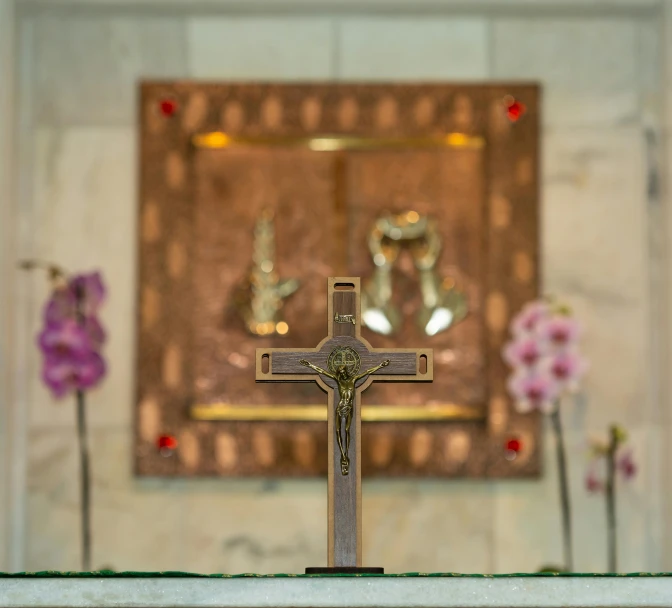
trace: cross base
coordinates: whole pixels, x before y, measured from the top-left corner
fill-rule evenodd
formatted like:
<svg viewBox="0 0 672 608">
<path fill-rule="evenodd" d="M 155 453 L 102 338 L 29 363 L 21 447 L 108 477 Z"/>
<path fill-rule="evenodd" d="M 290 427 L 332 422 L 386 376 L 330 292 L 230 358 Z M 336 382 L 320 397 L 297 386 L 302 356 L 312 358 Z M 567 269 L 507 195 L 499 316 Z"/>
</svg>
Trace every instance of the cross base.
<svg viewBox="0 0 672 608">
<path fill-rule="evenodd" d="M 384 574 L 384 568 L 380 567 L 359 567 L 346 566 L 342 567 L 307 567 L 305 570 L 305 574 Z"/>
</svg>

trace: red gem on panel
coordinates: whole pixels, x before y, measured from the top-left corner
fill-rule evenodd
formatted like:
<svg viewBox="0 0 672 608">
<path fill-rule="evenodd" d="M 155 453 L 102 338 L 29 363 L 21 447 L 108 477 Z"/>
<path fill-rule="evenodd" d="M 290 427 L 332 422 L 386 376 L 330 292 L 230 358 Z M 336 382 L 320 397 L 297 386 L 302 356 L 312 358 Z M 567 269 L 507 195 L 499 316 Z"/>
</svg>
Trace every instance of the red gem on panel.
<svg viewBox="0 0 672 608">
<path fill-rule="evenodd" d="M 162 456 L 166 457 L 172 455 L 173 451 L 177 448 L 178 442 L 176 438 L 170 435 L 162 435 L 157 438 L 157 447 Z"/>
<path fill-rule="evenodd" d="M 506 448 L 508 451 L 512 451 L 517 453 L 521 451 L 522 447 L 522 444 L 520 440 L 516 438 L 511 438 L 513 439 L 509 439 L 506 443 Z"/>
<path fill-rule="evenodd" d="M 511 438 L 506 441 L 505 446 L 505 451 L 504 456 L 507 460 L 512 461 L 516 459 L 518 454 L 522 449 L 522 443 L 519 439 L 515 438 Z"/>
<path fill-rule="evenodd" d="M 505 104 L 508 119 L 512 122 L 517 122 L 523 115 L 526 111 L 526 107 L 525 104 L 517 100 L 511 95 L 507 95 L 504 99 L 504 106 Z"/>
<path fill-rule="evenodd" d="M 169 99 L 165 99 L 160 102 L 159 106 L 161 112 L 164 116 L 168 117 L 172 116 L 177 110 L 177 103 L 173 100 Z"/>
</svg>

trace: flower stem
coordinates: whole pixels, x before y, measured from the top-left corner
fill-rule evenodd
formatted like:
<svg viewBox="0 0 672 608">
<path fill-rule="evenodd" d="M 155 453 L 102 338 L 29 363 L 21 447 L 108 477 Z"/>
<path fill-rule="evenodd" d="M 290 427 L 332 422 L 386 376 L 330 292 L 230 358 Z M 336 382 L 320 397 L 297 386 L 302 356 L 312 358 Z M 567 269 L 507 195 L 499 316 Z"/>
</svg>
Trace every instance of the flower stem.
<svg viewBox="0 0 672 608">
<path fill-rule="evenodd" d="M 77 424 L 80 454 L 80 480 L 81 502 L 82 566 L 83 571 L 91 571 L 91 521 L 90 498 L 90 473 L 88 443 L 86 433 L 86 410 L 85 393 L 81 390 L 77 390 L 76 394 L 77 402 Z"/>
<path fill-rule="evenodd" d="M 76 393 L 77 411 L 77 425 L 80 454 L 80 482 L 81 504 L 81 529 L 82 551 L 82 569 L 87 572 L 91 571 L 91 519 L 90 496 L 90 467 L 88 443 L 86 431 L 86 399 L 84 390 L 78 389 Z M 80 325 L 84 325 L 84 314 L 82 310 L 83 294 L 77 290 L 76 295 L 77 308 L 76 313 L 77 321 Z"/>
<path fill-rule="evenodd" d="M 573 556 L 571 522 L 571 512 L 566 460 L 566 456 L 560 412 L 559 403 L 550 416 L 555 434 L 557 463 L 558 463 L 559 484 L 561 507 L 563 535 L 563 547 L 564 563 L 566 571 L 573 572 Z"/>
<path fill-rule="evenodd" d="M 613 573 L 617 572 L 617 545 L 616 530 L 617 526 L 616 515 L 615 492 L 615 456 L 619 441 L 618 433 L 616 427 L 611 427 L 610 432 L 610 441 L 606 456 L 607 468 L 606 491 L 607 529 L 608 555 L 608 572 Z"/>
</svg>

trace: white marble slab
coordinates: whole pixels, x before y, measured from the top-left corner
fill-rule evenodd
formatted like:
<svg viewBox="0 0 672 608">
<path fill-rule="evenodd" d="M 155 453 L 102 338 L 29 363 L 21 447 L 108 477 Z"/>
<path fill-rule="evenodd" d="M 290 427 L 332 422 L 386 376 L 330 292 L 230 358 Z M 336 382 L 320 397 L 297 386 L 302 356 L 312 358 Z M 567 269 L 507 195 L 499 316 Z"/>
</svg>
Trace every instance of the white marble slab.
<svg viewBox="0 0 672 608">
<path fill-rule="evenodd" d="M 638 75 L 638 85 L 641 92 L 640 111 L 646 124 L 660 124 L 662 119 L 662 112 L 664 81 L 663 58 L 663 31 L 661 19 L 645 19 L 637 23 Z"/>
<path fill-rule="evenodd" d="M 451 578 L 368 578 L 187 579 L 16 579 L 3 580 L 0 586 L 0 603 L 8 608 L 39 607 L 67 608 L 76 607 L 116 608 L 122 606 L 157 608 L 168 606 L 176 608 L 209 607 L 328 608 L 346 606 L 358 607 L 403 608 L 410 606 L 421 608 L 483 608 L 487 607 L 584 608 L 668 607 L 672 588 L 672 578 L 523 578 L 487 579 Z"/>
<path fill-rule="evenodd" d="M 605 16 L 581 19 L 575 16 L 563 18 L 552 16 L 495 19 L 493 27 L 493 77 L 500 79 L 529 80 L 539 81 L 544 87 L 543 122 L 548 125 L 571 126 L 617 125 L 638 120 L 639 104 L 637 37 L 636 23 L 633 19 Z"/>
<path fill-rule="evenodd" d="M 326 547 L 327 499 L 325 481 L 308 479 L 295 481 L 268 481 L 240 480 L 194 481 L 187 484 L 185 499 L 185 528 L 184 559 L 189 569 L 202 572 L 251 571 L 269 573 L 281 571 L 300 573 L 309 565 L 326 565 Z"/>
<path fill-rule="evenodd" d="M 574 516 L 575 571 L 603 571 L 607 568 L 605 510 L 603 498 L 587 494 L 584 487 L 589 437 L 606 433 L 608 425 L 620 422 L 630 430 L 640 473 L 634 482 L 621 486 L 619 498 L 619 566 L 622 571 L 660 568 L 662 505 L 659 463 L 662 457 L 662 431 L 656 422 L 655 387 L 649 364 L 656 357 L 649 328 L 652 322 L 650 284 L 651 256 L 660 254 L 650 246 L 644 134 L 642 127 L 623 127 L 616 129 L 557 128 L 547 128 L 544 139 L 542 230 L 544 291 L 570 303 L 586 330 L 581 347 L 592 365 L 584 383 L 584 393 L 575 402 L 570 398 L 563 406 Z M 537 483 L 497 481 L 494 529 L 495 572 L 528 571 L 562 563 L 557 468 L 553 434 L 545 432 L 545 475 Z"/>
<path fill-rule="evenodd" d="M 329 19 L 298 16 L 282 17 L 265 17 L 241 16 L 213 17 L 191 17 L 187 22 L 189 57 L 189 75 L 196 78 L 246 80 L 326 79 L 333 76 L 333 24 Z"/>
<path fill-rule="evenodd" d="M 134 480 L 133 473 L 131 434 L 127 431 L 95 430 L 90 433 L 92 520 L 92 567 L 119 569 L 179 570 L 185 567 L 185 546 L 189 540 L 184 534 L 184 508 L 183 485 L 180 481 Z M 32 430 L 29 435 L 30 447 L 27 496 L 28 520 L 26 570 L 54 569 L 81 570 L 79 496 L 79 468 L 78 445 L 74 430 Z"/>
<path fill-rule="evenodd" d="M 185 489 L 186 506 L 184 556 L 190 570 L 202 572 L 254 571 L 263 573 L 282 572 L 303 573 L 305 566 L 326 566 L 327 509 L 326 482 L 321 480 L 258 482 L 250 481 L 221 480 L 209 482 L 189 482 Z M 385 567 L 387 572 L 425 571 L 439 568 L 448 571 L 475 572 L 490 570 L 490 546 L 493 504 L 491 487 L 478 483 L 447 484 L 435 481 L 397 481 L 391 486 L 386 481 L 365 481 L 363 488 L 363 560 L 366 565 Z M 446 505 L 450 505 L 451 516 L 446 518 Z"/>
<path fill-rule="evenodd" d="M 495 499 L 493 529 L 494 572 L 534 572 L 546 566 L 563 566 L 562 539 L 555 437 L 548 427 L 544 435 L 544 476 L 538 480 L 495 481 Z M 660 535 L 664 525 L 659 463 L 661 458 L 663 430 L 652 425 L 631 428 L 628 445 L 632 448 L 638 472 L 635 478 L 626 482 L 620 476 L 617 480 L 618 572 L 648 571 L 660 569 Z M 589 461 L 588 449 L 590 437 L 606 437 L 607 428 L 591 431 L 566 429 L 565 440 L 573 515 L 574 570 L 578 572 L 607 572 L 607 546 L 606 509 L 604 495 L 589 493 L 585 487 L 585 477 Z M 576 408 L 570 402 L 563 408 L 563 421 L 571 420 Z"/>
<path fill-rule="evenodd" d="M 441 480 L 363 480 L 363 531 L 364 565 L 383 566 L 386 572 L 397 573 L 412 571 L 426 572 L 435 570 L 466 573 L 491 572 L 493 567 L 492 541 L 494 512 L 494 489 L 491 484 L 466 480 L 448 482 Z"/>
<path fill-rule="evenodd" d="M 595 10 L 627 12 L 633 14 L 649 14 L 659 8 L 661 0 L 589 0 L 588 6 L 585 0 L 515 0 L 513 7 L 521 10 L 540 7 L 557 9 L 559 6 L 567 11 L 581 11 L 581 14 L 592 14 Z M 389 0 L 294 0 L 290 5 L 284 0 L 263 0 L 255 4 L 255 8 L 282 9 L 313 9 L 317 6 L 323 9 L 366 9 L 375 12 L 389 12 L 390 7 Z M 416 0 L 414 5 L 420 10 L 455 9 L 464 10 L 465 5 L 464 0 Z M 184 7 L 193 8 L 193 0 L 137 0 L 134 6 L 139 8 L 148 7 L 152 8 L 169 6 L 177 8 Z M 215 9 L 241 9 L 238 0 L 201 0 L 197 6 Z M 469 0 L 468 6 L 473 9 L 488 9 L 499 6 L 511 7 L 512 0 Z M 82 0 L 81 4 L 90 7 L 103 6 L 124 8 L 128 7 L 126 0 Z M 72 0 L 49 0 L 51 5 L 71 6 Z M 18 5 L 31 5 L 35 0 L 16 0 Z"/>
<path fill-rule="evenodd" d="M 278 481 L 232 480 L 153 481 L 136 482 L 132 476 L 131 433 L 104 429 L 91 432 L 94 568 L 161 570 L 185 570 L 199 572 L 302 572 L 306 566 L 326 565 L 326 484 L 324 480 Z M 405 481 L 364 481 L 363 499 L 364 529 L 364 563 L 384 566 L 387 572 L 442 570 L 468 572 L 492 571 L 493 486 L 481 482 Z M 75 429 L 31 431 L 28 500 L 28 560 L 26 569 L 79 569 L 78 461 Z"/>
<path fill-rule="evenodd" d="M 338 64 L 337 71 L 338 77 L 345 80 L 463 80 L 484 79 L 489 76 L 489 43 L 487 21 L 483 18 L 456 18 L 452 16 L 422 17 L 386 16 L 349 18 L 341 20 L 339 24 Z"/>
<path fill-rule="evenodd" d="M 643 473 L 619 495 L 622 569 L 651 571 L 661 567 L 660 465 L 663 442 L 654 426 L 647 366 L 651 319 L 648 315 L 646 209 L 641 131 L 619 126 L 637 122 L 655 107 L 659 51 L 655 17 L 637 18 L 622 10 L 616 17 L 582 13 L 584 3 L 575 2 L 560 20 L 555 16 L 480 19 L 461 16 L 353 16 L 340 20 L 326 16 L 225 16 L 159 17 L 113 10 L 78 14 L 37 13 L 34 50 L 36 122 L 57 127 L 37 133 L 35 164 L 35 252 L 75 268 L 101 266 L 110 284 L 111 298 L 102 318 L 112 330 L 108 352 L 112 372 L 101 389 L 92 394 L 90 409 L 94 479 L 94 566 L 165 570 L 299 572 L 307 565 L 323 563 L 326 550 L 326 495 L 323 482 L 201 482 L 137 483 L 131 476 L 132 357 L 136 210 L 134 136 L 131 130 L 100 127 L 134 124 L 135 83 L 139 77 L 193 77 L 217 79 L 449 79 L 526 78 L 544 83 L 545 150 L 544 215 L 544 278 L 548 289 L 568 298 L 589 327 L 585 348 L 592 360 L 588 407 L 567 410 L 568 442 L 571 453 L 578 569 L 604 570 L 603 501 L 583 493 L 583 448 L 586 435 L 616 420 L 631 426 Z M 364 484 L 364 562 L 390 570 L 530 571 L 560 556 L 552 443 L 547 443 L 547 477 L 540 481 L 492 482 L 451 482 L 379 481 Z M 77 467 L 73 403 L 54 404 L 40 384 L 38 351 L 31 349 L 27 368 L 31 374 L 28 569 L 78 569 Z M 559 588 L 525 591 L 532 606 L 555 600 L 586 605 L 640 605 L 650 594 L 639 587 L 618 588 L 618 599 L 601 596 L 598 590 L 631 583 L 615 579 L 591 579 L 578 584 L 561 578 Z M 439 601 L 465 605 L 513 605 L 503 586 L 485 594 L 477 587 L 460 594 L 453 579 Z M 182 593 L 144 581 L 147 597 L 165 596 L 189 603 L 201 593 L 185 587 Z M 34 278 L 37 299 L 29 303 L 36 330 L 44 282 Z M 117 601 L 128 590 L 90 596 L 92 604 Z M 68 590 L 50 589 L 50 606 L 54 597 L 69 598 Z M 575 596 L 585 582 L 597 595 Z M 650 9 L 654 0 L 622 4 Z M 398 592 L 398 602 L 412 605 L 412 596 Z M 22 581 L 0 581 L 0 594 L 13 585 Z M 372 0 L 365 5 L 389 12 L 389 7 Z M 203 594 L 218 598 L 214 587 Z"/>
<path fill-rule="evenodd" d="M 646 159 L 643 130 L 637 126 L 615 130 L 559 129 L 547 130 L 544 142 L 542 229 L 544 291 L 568 302 L 586 329 L 582 345 L 591 367 L 585 381 L 587 405 L 581 417 L 575 419 L 573 428 L 597 429 L 615 421 L 628 425 L 646 424 L 651 418 L 650 384 L 647 363 L 652 356 L 649 332 L 650 319 L 648 205 L 646 187 Z"/>
<path fill-rule="evenodd" d="M 138 81 L 147 78 L 182 78 L 186 76 L 186 61 L 184 20 L 174 17 L 131 15 L 126 16 L 116 13 L 81 14 L 67 12 L 41 15 L 35 19 L 34 52 L 35 80 L 35 120 L 38 125 L 131 125 L 136 122 L 136 98 Z"/>
<path fill-rule="evenodd" d="M 0 202 L 0 251 L 0 271 L 7 278 L 0 286 L 0 442 L 16 453 L 16 459 L 7 457 L 0 464 L 0 477 L 3 481 L 0 491 L 0 547 L 11 547 L 15 538 L 14 530 L 21 530 L 21 521 L 11 521 L 18 513 L 14 492 L 16 481 L 21 479 L 21 462 L 19 458 L 21 451 L 12 441 L 12 432 L 20 428 L 12 414 L 13 388 L 15 384 L 13 348 L 13 303 L 9 296 L 14 292 L 15 281 L 8 278 L 14 273 L 15 253 L 14 233 L 15 211 L 13 205 L 6 203 L 13 199 L 15 171 L 13 165 L 15 139 L 14 135 L 16 131 L 14 118 L 15 106 L 15 22 L 14 1 L 0 0 L 0 81 L 4 82 L 0 90 Z M 0 568 L 11 568 L 9 551 L 1 551 L 0 556 Z M 16 525 L 10 533 L 10 522 Z M 10 450 L 4 452 L 9 456 Z"/>
<path fill-rule="evenodd" d="M 109 365 L 108 374 L 100 386 L 89 393 L 89 422 L 92 427 L 130 424 L 133 403 L 136 252 L 136 222 L 137 206 L 135 137 L 131 128 L 81 128 L 77 129 L 43 129 L 38 131 L 35 139 L 34 202 L 31 222 L 33 227 L 33 257 L 57 263 L 72 272 L 101 269 L 108 289 L 108 300 L 101 312 L 101 319 L 108 332 L 108 341 L 104 351 Z M 40 381 L 41 357 L 36 345 L 28 350 L 29 361 L 25 363 L 31 376 L 30 422 L 31 428 L 50 428 L 74 425 L 74 398 L 54 400 Z M 32 277 L 36 297 L 27 304 L 32 308 L 33 336 L 39 332 L 43 304 L 48 296 L 47 280 L 43 275 Z"/>
</svg>

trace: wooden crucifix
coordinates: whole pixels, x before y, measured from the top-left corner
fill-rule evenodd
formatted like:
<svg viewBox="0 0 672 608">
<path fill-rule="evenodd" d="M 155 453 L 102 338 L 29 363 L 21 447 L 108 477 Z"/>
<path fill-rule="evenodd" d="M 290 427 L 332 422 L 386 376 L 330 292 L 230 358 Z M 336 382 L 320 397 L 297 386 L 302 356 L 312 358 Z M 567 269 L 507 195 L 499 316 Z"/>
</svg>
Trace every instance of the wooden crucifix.
<svg viewBox="0 0 672 608">
<path fill-rule="evenodd" d="M 374 381 L 433 381 L 433 354 L 431 349 L 374 349 L 361 337 L 360 294 L 360 279 L 356 277 L 333 277 L 328 279 L 328 334 L 314 349 L 258 348 L 256 352 L 256 382 L 316 382 L 328 395 L 328 568 L 308 568 L 306 572 L 382 572 L 381 568 L 361 568 L 361 393 Z"/>
</svg>

